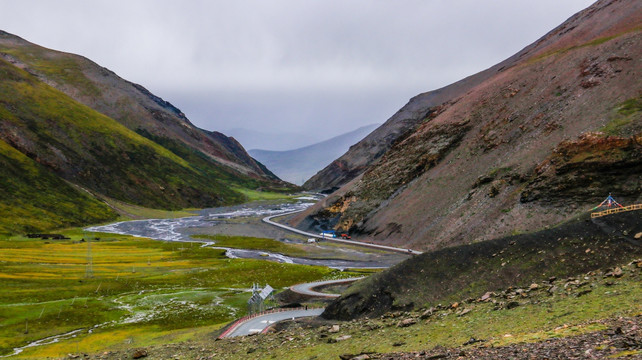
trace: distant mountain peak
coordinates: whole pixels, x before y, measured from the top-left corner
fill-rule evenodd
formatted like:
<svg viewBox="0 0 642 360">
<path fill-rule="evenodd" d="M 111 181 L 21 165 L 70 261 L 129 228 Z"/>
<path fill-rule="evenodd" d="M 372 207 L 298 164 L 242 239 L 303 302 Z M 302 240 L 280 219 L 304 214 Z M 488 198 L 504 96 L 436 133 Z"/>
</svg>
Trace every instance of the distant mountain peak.
<svg viewBox="0 0 642 360">
<path fill-rule="evenodd" d="M 296 149 L 283 151 L 279 151 L 255 149 L 249 150 L 250 154 L 259 161 L 264 164 L 282 179 L 300 185 L 307 179 L 328 164 L 335 158 L 344 153 L 353 145 L 362 139 L 379 125 L 377 124 L 370 124 L 341 135 L 336 136 L 330 139 Z"/>
</svg>

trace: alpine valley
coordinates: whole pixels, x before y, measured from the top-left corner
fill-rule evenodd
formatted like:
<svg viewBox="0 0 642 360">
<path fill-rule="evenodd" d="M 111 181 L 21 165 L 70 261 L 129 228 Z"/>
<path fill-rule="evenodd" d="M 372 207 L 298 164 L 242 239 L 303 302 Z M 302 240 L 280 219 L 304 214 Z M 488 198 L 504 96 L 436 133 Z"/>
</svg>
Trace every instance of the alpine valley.
<svg viewBox="0 0 642 360">
<path fill-rule="evenodd" d="M 248 200 L 242 190 L 288 190 L 294 187 L 281 181 L 266 168 L 250 157 L 238 142 L 220 133 L 203 130 L 194 126 L 179 109 L 138 85 L 122 79 L 111 71 L 81 56 L 46 49 L 5 32 L 0 32 L 0 159 L 3 171 L 0 186 L 4 195 L 0 200 L 0 233 L 38 232 L 60 227 L 84 225 L 116 219 L 119 211 L 111 200 L 152 208 L 171 210 L 210 207 L 239 203 Z"/>
<path fill-rule="evenodd" d="M 642 359 L 642 0 L 598 0 L 506 60 L 448 86 L 416 95 L 383 124 L 365 127 L 321 143 L 287 151 L 254 150 L 255 161 L 234 138 L 195 127 L 174 105 L 81 56 L 47 49 L 0 31 L 0 289 L 0 356 L 24 359 L 345 359 Z M 261 159 L 280 176 L 304 185 L 285 182 L 260 163 Z"/>
</svg>

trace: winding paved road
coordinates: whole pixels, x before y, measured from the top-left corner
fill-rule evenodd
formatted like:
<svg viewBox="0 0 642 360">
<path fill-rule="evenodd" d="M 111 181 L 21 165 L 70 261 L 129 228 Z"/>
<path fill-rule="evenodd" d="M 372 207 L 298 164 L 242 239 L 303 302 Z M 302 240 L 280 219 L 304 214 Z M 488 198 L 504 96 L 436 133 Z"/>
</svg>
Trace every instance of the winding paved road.
<svg viewBox="0 0 642 360">
<path fill-rule="evenodd" d="M 338 298 L 341 294 L 336 294 L 324 293 L 312 290 L 319 287 L 337 284 L 342 284 L 356 281 L 365 278 L 363 277 L 358 277 L 356 278 L 352 278 L 333 280 L 312 282 L 294 285 L 290 287 L 290 290 L 297 293 L 310 296 L 330 298 Z"/>
<path fill-rule="evenodd" d="M 224 338 L 248 335 L 265 331 L 270 325 L 283 320 L 303 317 L 320 316 L 325 309 L 321 308 L 317 309 L 307 309 L 281 310 L 239 320 L 219 337 Z M 416 255 L 421 254 L 422 252 L 409 249 L 399 248 L 344 239 L 336 238 L 328 238 L 320 235 L 299 230 L 289 226 L 272 221 L 272 218 L 279 216 L 290 215 L 304 210 L 295 211 L 263 217 L 262 221 L 268 224 L 293 232 L 309 237 L 342 243 L 384 250 Z M 294 285 L 290 289 L 294 292 L 305 295 L 317 297 L 330 298 L 335 298 L 340 296 L 340 294 L 333 294 L 323 293 L 313 290 L 317 287 L 352 282 L 362 278 L 351 278 L 326 281 L 321 281 Z"/>
<path fill-rule="evenodd" d="M 288 319 L 317 316 L 321 315 L 325 309 L 323 308 L 317 308 L 315 309 L 299 309 L 287 310 L 281 309 L 268 313 L 252 317 L 243 318 L 234 323 L 227 331 L 220 335 L 220 338 L 226 338 L 240 336 L 244 336 L 263 332 L 274 323 Z M 352 278 L 313 282 L 294 285 L 289 288 L 293 291 L 300 294 L 318 297 L 333 298 L 339 297 L 341 294 L 331 294 L 314 291 L 313 289 L 317 287 L 352 282 L 362 279 L 362 276 L 357 278 Z"/>
<path fill-rule="evenodd" d="M 224 338 L 248 335 L 263 332 L 266 328 L 275 323 L 284 320 L 305 317 L 319 316 L 324 310 L 324 308 L 319 308 L 315 309 L 311 309 L 307 310 L 301 309 L 284 311 L 272 313 L 269 313 L 252 318 L 243 322 L 238 325 L 231 331 L 223 336 Z"/>
<path fill-rule="evenodd" d="M 300 234 L 305 236 L 337 242 L 373 248 L 397 252 L 416 255 L 422 254 L 422 252 L 414 250 L 408 249 L 375 244 L 366 243 L 357 241 L 337 238 L 330 238 L 322 236 L 321 235 L 307 232 L 279 223 L 275 222 L 271 220 L 272 218 L 282 216 L 294 214 L 304 210 L 295 211 L 268 216 L 263 218 L 262 221 L 271 225 Z"/>
</svg>

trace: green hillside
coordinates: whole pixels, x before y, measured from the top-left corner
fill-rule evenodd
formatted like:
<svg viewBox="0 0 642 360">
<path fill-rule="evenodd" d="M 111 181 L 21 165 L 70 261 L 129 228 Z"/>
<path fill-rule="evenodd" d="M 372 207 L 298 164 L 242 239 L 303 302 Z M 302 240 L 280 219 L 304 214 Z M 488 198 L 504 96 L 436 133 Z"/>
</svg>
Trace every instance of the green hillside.
<svg viewBox="0 0 642 360">
<path fill-rule="evenodd" d="M 85 193 L 78 191 L 58 177 L 49 173 L 46 169 L 7 144 L 0 140 L 0 164 L 3 174 L 0 178 L 0 191 L 3 195 L 0 201 L 0 234 L 29 232 L 106 221 L 115 219 L 117 215 L 108 206 Z"/>
<path fill-rule="evenodd" d="M 10 212 L 23 220 L 18 221 L 11 217 L 2 217 L 0 228 L 4 231 L 16 231 L 46 229 L 69 224 L 86 224 L 113 218 L 115 214 L 99 202 L 73 189 L 63 179 L 92 191 L 124 202 L 153 208 L 172 209 L 215 206 L 243 202 L 247 197 L 231 188 L 256 188 L 262 185 L 261 181 L 228 170 L 224 171 L 205 160 L 206 156 L 177 142 L 165 141 L 169 149 L 129 129 L 112 119 L 76 101 L 8 62 L 0 59 L 0 140 L 4 140 L 2 164 L 4 193 L 11 194 L 0 199 L 1 213 Z M 30 162 L 35 171 L 25 172 L 24 165 Z M 80 210 L 74 208 L 73 203 L 83 204 Z M 70 206 L 65 212 L 59 208 Z"/>
<path fill-rule="evenodd" d="M 204 155 L 209 167 L 217 168 L 235 178 L 239 175 L 247 175 L 253 178 L 263 180 L 263 185 L 279 180 L 251 157 L 239 143 L 221 133 L 200 129 L 192 124 L 182 111 L 167 101 L 152 93 L 142 86 L 123 79 L 115 73 L 86 58 L 78 55 L 45 48 L 0 30 L 0 56 L 14 65 L 32 74 L 39 80 L 60 91 L 79 103 L 85 105 L 136 132 L 143 131 L 157 138 L 166 138 L 182 147 L 198 151 Z"/>
</svg>

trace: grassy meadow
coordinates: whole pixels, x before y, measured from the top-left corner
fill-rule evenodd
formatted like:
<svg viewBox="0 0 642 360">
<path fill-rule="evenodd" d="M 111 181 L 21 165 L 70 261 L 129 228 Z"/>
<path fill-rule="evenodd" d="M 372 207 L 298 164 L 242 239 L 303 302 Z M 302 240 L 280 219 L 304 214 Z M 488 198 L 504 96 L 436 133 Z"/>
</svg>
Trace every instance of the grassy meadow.
<svg viewBox="0 0 642 360">
<path fill-rule="evenodd" d="M 642 316 L 642 267 L 633 264 L 622 268 L 624 274 L 618 278 L 605 276 L 600 270 L 574 279 L 559 279 L 552 282 L 542 279 L 537 289 L 527 291 L 517 295 L 516 288 L 508 287 L 503 291 L 497 291 L 489 301 L 477 301 L 478 297 L 467 300 L 461 299 L 456 304 L 446 303 L 434 309 L 429 317 L 421 316 L 426 308 L 405 312 L 396 312 L 373 318 L 362 318 L 357 321 L 339 322 L 341 330 L 337 333 L 329 333 L 329 322 L 318 328 L 306 328 L 305 324 L 299 327 L 295 325 L 283 332 L 235 340 L 227 339 L 214 344 L 198 343 L 190 344 L 197 349 L 204 348 L 219 355 L 220 359 L 237 359 L 251 351 L 254 359 L 336 359 L 345 354 L 408 352 L 443 348 L 465 348 L 465 343 L 473 337 L 482 341 L 469 347 L 498 347 L 513 344 L 539 342 L 607 329 L 605 319 L 625 318 Z M 399 326 L 400 320 L 414 318 L 417 323 L 407 327 Z M 631 348 L 632 352 L 624 352 L 622 356 L 642 354 L 641 349 Z M 504 306 L 511 301 L 519 305 L 515 307 Z M 149 352 L 160 353 L 157 347 Z M 184 354 L 188 359 L 191 354 Z"/>
<path fill-rule="evenodd" d="M 205 339 L 229 321 L 243 315 L 252 283 L 268 284 L 278 289 L 297 283 L 351 275 L 327 268 L 277 263 L 260 260 L 225 258 L 224 251 L 201 246 L 197 243 L 172 243 L 112 234 L 86 233 L 78 229 L 63 231 L 71 240 L 45 240 L 16 237 L 0 239 L 0 355 L 12 354 L 13 349 L 47 337 L 78 331 L 54 343 L 27 348 L 15 357 L 28 358 L 57 357 L 72 352 L 90 352 L 176 342 L 187 339 Z"/>
</svg>

